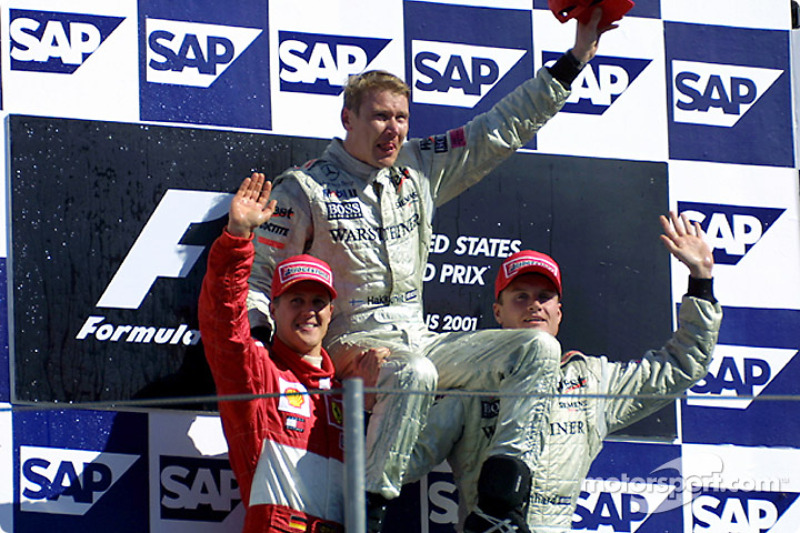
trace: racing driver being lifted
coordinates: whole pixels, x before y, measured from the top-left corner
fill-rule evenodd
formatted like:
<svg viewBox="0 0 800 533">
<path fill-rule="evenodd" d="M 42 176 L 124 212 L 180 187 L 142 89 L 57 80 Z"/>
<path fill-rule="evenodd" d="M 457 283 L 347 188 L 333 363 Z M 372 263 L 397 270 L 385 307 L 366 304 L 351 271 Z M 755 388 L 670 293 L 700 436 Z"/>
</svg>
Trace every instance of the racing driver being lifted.
<svg viewBox="0 0 800 533">
<path fill-rule="evenodd" d="M 435 208 L 459 195 L 533 138 L 537 131 L 565 104 L 571 84 L 585 64 L 595 56 L 600 35 L 615 25 L 598 28 L 602 10 L 596 8 L 591 19 L 577 25 L 575 45 L 550 67 L 546 67 L 466 125 L 433 137 L 405 141 L 409 126 L 409 87 L 395 75 L 375 70 L 351 77 L 345 88 L 341 120 L 346 132 L 344 140 L 334 138 L 320 158 L 284 172 L 274 180 L 272 198 L 278 201 L 276 213 L 287 213 L 256 230 L 256 258 L 250 281 L 248 302 L 252 327 L 269 326 L 268 296 L 275 265 L 289 256 L 306 253 L 324 259 L 333 267 L 339 297 L 325 344 L 341 380 L 358 374 L 358 366 L 368 348 L 388 348 L 392 353 L 382 364 L 377 386 L 381 390 L 395 389 L 432 391 L 438 387 L 509 391 L 522 389 L 536 391 L 539 395 L 501 402 L 497 429 L 488 455 L 512 456 L 534 471 L 540 450 L 526 442 L 546 421 L 544 396 L 555 391 L 561 349 L 552 336 L 529 330 L 486 330 L 477 332 L 437 334 L 428 331 L 423 315 L 422 277 L 428 256 Z M 386 500 L 398 497 L 407 463 L 434 396 L 427 394 L 378 394 L 367 432 L 366 483 L 370 531 L 379 531 Z"/>
</svg>

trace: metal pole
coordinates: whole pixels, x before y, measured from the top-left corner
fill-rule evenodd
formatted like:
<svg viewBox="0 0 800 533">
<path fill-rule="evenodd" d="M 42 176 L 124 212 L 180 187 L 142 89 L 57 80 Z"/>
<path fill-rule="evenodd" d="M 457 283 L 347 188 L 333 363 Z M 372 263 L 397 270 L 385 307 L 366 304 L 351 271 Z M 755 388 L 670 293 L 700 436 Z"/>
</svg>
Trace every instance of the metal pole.
<svg viewBox="0 0 800 533">
<path fill-rule="evenodd" d="M 345 462 L 344 467 L 345 529 L 346 533 L 365 533 L 366 525 L 365 480 L 365 455 L 363 385 L 362 379 L 358 378 L 344 379 L 344 440 Z"/>
</svg>

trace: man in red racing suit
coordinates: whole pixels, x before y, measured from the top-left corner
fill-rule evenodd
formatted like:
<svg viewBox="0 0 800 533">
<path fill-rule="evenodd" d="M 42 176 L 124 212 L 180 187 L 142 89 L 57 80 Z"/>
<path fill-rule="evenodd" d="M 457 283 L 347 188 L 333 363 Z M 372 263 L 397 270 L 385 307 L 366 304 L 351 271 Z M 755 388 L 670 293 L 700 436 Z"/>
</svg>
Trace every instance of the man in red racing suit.
<svg viewBox="0 0 800 533">
<path fill-rule="evenodd" d="M 199 321 L 206 355 L 220 395 L 277 393 L 275 397 L 220 402 L 220 414 L 229 449 L 229 457 L 246 509 L 244 532 L 341 532 L 343 520 L 343 452 L 341 399 L 328 394 L 307 394 L 314 389 L 329 390 L 336 387 L 333 363 L 321 345 L 330 320 L 335 293 L 331 269 L 326 263 L 310 256 L 294 256 L 278 264 L 272 288 L 272 313 L 276 323 L 276 334 L 272 346 L 266 347 L 252 338 L 246 307 L 247 283 L 254 257 L 252 228 L 269 220 L 275 204 L 266 205 L 271 185 L 247 177 L 232 201 L 228 226 L 212 246 L 199 300 Z"/>
</svg>

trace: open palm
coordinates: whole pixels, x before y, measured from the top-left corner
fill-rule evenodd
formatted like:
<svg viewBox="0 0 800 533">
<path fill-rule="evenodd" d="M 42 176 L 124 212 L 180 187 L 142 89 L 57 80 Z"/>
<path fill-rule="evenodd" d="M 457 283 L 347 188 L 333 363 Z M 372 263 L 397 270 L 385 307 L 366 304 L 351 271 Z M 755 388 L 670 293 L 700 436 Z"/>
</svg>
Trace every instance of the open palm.
<svg viewBox="0 0 800 533">
<path fill-rule="evenodd" d="M 712 277 L 712 270 L 714 264 L 712 250 L 704 239 L 704 233 L 699 223 L 689 221 L 685 214 L 679 216 L 671 210 L 669 218 L 661 215 L 660 219 L 664 233 L 660 238 L 669 252 L 689 268 L 691 276 L 701 279 Z"/>
<path fill-rule="evenodd" d="M 254 229 L 269 220 L 273 213 L 276 205 L 276 200 L 268 201 L 272 186 L 271 182 L 266 181 L 264 174 L 255 172 L 249 177 L 244 179 L 231 202 L 227 230 L 234 236 L 249 238 Z"/>
</svg>

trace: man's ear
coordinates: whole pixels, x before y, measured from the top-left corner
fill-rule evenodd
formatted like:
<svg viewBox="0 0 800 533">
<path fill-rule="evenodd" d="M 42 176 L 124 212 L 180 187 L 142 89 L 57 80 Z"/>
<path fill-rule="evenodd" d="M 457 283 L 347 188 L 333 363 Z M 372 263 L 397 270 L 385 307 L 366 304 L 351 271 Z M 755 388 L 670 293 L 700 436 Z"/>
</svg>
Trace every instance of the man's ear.
<svg viewBox="0 0 800 533">
<path fill-rule="evenodd" d="M 350 123 L 350 119 L 351 111 L 347 108 L 343 106 L 341 113 L 341 120 L 342 124 L 346 131 L 350 131 L 351 127 Z"/>
<path fill-rule="evenodd" d="M 500 315 L 501 307 L 502 307 L 499 303 L 495 302 L 494 304 L 493 302 L 493 311 L 494 317 L 496 321 L 501 327 L 503 326 Z"/>
<path fill-rule="evenodd" d="M 560 299 L 559 298 L 558 311 L 558 318 L 557 325 L 559 330 L 560 328 L 560 324 L 562 323 L 564 311 L 563 312 L 563 307 Z"/>
</svg>

